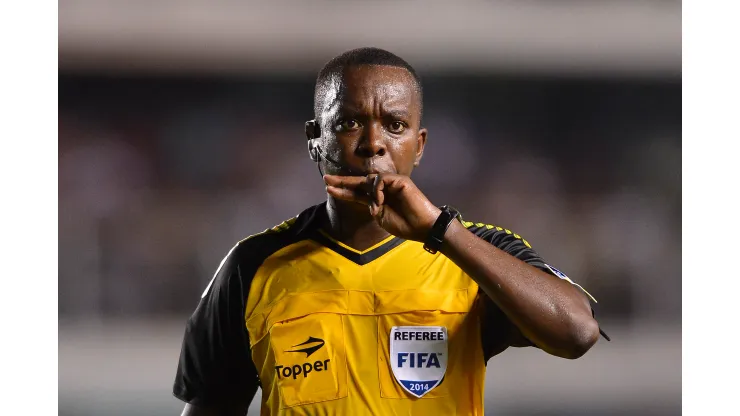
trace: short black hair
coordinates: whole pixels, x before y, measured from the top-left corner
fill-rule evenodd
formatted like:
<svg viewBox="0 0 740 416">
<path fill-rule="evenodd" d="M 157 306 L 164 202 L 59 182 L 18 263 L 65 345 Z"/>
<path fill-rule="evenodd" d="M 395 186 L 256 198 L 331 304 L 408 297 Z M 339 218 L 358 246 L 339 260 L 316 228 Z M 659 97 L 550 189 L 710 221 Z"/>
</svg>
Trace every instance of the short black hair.
<svg viewBox="0 0 740 416">
<path fill-rule="evenodd" d="M 412 66 L 402 58 L 386 50 L 374 47 L 364 47 L 347 51 L 335 57 L 325 64 L 319 73 L 315 84 L 314 105 L 315 118 L 318 120 L 321 109 L 320 107 L 325 97 L 327 90 L 325 83 L 335 76 L 341 76 L 344 69 L 355 66 L 368 65 L 389 66 L 403 68 L 407 70 L 413 77 L 415 82 L 415 86 L 419 94 L 420 104 L 420 116 L 423 115 L 423 90 L 421 80 Z"/>
</svg>

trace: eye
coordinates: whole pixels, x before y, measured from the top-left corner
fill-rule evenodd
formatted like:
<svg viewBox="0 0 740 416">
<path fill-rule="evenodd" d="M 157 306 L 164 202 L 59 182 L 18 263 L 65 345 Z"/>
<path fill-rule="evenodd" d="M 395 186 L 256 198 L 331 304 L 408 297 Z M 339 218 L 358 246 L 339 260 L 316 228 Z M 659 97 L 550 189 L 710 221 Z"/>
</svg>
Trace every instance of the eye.
<svg viewBox="0 0 740 416">
<path fill-rule="evenodd" d="M 359 122 L 353 119 L 348 119 L 350 120 L 341 120 L 335 129 L 339 132 L 344 131 L 352 131 L 357 130 L 360 126 Z"/>
<path fill-rule="evenodd" d="M 394 121 L 389 124 L 389 131 L 397 134 L 402 132 L 405 130 L 406 126 L 403 122 L 398 121 Z"/>
</svg>

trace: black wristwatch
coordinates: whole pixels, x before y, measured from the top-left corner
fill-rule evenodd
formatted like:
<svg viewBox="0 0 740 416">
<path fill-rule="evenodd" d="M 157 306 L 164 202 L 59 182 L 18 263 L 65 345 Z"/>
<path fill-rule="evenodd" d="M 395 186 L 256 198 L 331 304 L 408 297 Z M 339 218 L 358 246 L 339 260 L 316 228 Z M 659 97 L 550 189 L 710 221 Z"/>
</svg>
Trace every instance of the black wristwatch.
<svg viewBox="0 0 740 416">
<path fill-rule="evenodd" d="M 441 247 L 444 240 L 444 236 L 446 232 L 453 220 L 459 219 L 460 215 L 459 211 L 452 207 L 447 205 L 440 207 L 442 211 L 435 222 L 423 246 L 426 251 L 432 254 L 436 254 Z"/>
</svg>

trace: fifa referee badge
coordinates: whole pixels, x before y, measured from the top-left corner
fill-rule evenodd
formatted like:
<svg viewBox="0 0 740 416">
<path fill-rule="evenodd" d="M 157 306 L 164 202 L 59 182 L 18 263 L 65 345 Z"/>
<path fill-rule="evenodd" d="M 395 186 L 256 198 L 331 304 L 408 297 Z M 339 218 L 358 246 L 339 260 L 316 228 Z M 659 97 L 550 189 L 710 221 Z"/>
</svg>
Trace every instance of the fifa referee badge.
<svg viewBox="0 0 740 416">
<path fill-rule="evenodd" d="M 439 326 L 395 326 L 391 328 L 390 339 L 390 365 L 396 379 L 405 390 L 416 397 L 422 397 L 441 383 L 447 369 L 448 343 L 447 328 Z"/>
</svg>

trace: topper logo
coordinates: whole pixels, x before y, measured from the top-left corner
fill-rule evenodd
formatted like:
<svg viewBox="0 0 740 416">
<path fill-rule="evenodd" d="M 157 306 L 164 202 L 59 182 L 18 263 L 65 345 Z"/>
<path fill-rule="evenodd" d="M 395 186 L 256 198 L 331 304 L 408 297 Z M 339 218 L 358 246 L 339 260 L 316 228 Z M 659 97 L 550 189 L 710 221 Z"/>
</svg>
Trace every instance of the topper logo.
<svg viewBox="0 0 740 416">
<path fill-rule="evenodd" d="M 278 379 L 289 378 L 295 379 L 302 375 L 304 379 L 312 372 L 329 371 L 329 365 L 331 359 L 317 360 L 313 362 L 306 362 L 301 364 L 289 365 L 276 365 L 275 368 Z M 299 344 L 293 345 L 290 350 L 284 352 L 299 353 L 306 353 L 306 359 L 326 345 L 323 339 L 310 336 L 307 340 Z"/>
<path fill-rule="evenodd" d="M 310 344 L 316 344 L 310 346 L 298 349 L 289 350 L 285 352 L 303 352 L 307 354 L 306 357 L 307 358 L 315 352 L 324 346 L 325 342 L 323 339 L 316 338 L 309 336 L 308 340 L 302 343 L 293 346 L 292 348 L 304 346 Z"/>
<path fill-rule="evenodd" d="M 314 371 L 318 372 L 325 371 L 329 371 L 330 358 L 322 361 L 318 360 L 313 363 L 307 362 L 301 365 L 297 364 L 292 366 L 284 366 L 280 365 L 274 366 L 279 379 L 284 378 L 290 378 L 295 379 L 301 375 L 305 378 L 310 373 Z"/>
</svg>

